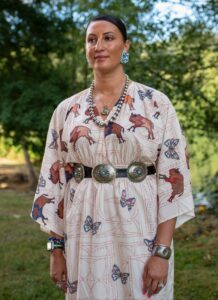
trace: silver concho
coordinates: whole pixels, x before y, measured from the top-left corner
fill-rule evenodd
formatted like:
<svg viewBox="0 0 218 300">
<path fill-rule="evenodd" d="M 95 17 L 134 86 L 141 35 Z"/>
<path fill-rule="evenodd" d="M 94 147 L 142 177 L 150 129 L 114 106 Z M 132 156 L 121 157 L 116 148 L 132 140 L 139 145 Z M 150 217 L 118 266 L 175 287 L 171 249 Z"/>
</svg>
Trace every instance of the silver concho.
<svg viewBox="0 0 218 300">
<path fill-rule="evenodd" d="M 127 173 L 127 177 L 133 182 L 140 182 L 146 178 L 147 174 L 147 165 L 145 163 L 141 162 L 133 162 L 128 166 Z"/>
<path fill-rule="evenodd" d="M 100 164 L 96 166 L 95 166 L 92 171 L 92 177 L 96 179 L 95 180 L 101 183 L 107 183 L 112 181 L 116 176 L 116 170 L 112 165 L 106 164 Z"/>
<path fill-rule="evenodd" d="M 84 166 L 83 165 L 78 163 L 79 164 L 75 164 L 74 171 L 74 177 L 76 182 L 79 183 L 80 183 L 85 176 Z"/>
</svg>

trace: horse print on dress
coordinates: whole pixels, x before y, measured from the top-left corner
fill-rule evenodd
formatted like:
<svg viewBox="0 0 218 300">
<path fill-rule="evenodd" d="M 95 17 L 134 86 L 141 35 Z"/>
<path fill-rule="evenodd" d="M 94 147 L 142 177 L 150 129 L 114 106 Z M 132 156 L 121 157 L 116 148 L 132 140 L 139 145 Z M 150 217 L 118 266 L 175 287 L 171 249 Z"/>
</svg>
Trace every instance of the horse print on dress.
<svg viewBox="0 0 218 300">
<path fill-rule="evenodd" d="M 120 125 L 114 122 L 109 122 L 107 126 L 105 126 L 105 137 L 106 137 L 111 134 L 115 134 L 118 139 L 119 143 L 124 143 L 125 141 L 123 137 L 122 136 L 123 131 L 124 133 L 124 128 Z"/>
<path fill-rule="evenodd" d="M 120 203 L 123 208 L 127 206 L 128 207 L 128 211 L 130 211 L 134 205 L 136 201 L 136 198 L 132 197 L 133 198 L 127 198 L 127 194 L 125 188 L 123 191 L 122 189 L 122 194 L 120 199 Z"/>
<path fill-rule="evenodd" d="M 175 147 L 178 145 L 179 141 L 179 139 L 175 139 L 171 138 L 173 139 L 167 139 L 164 143 L 165 146 L 168 147 L 168 150 L 164 152 L 165 156 L 170 159 L 174 159 L 179 160 L 179 156 L 177 152 L 175 151 Z"/>
<path fill-rule="evenodd" d="M 85 232 L 87 232 L 91 231 L 93 236 L 95 234 L 96 234 L 101 224 L 101 222 L 93 222 L 92 218 L 89 216 L 87 216 L 83 227 Z"/>
<path fill-rule="evenodd" d="M 70 134 L 70 141 L 73 145 L 73 149 L 76 150 L 75 146 L 78 139 L 82 137 L 86 138 L 88 141 L 90 146 L 91 145 L 95 143 L 94 139 L 90 136 L 91 131 L 88 127 L 84 126 L 76 126 L 72 131 Z"/>
<path fill-rule="evenodd" d="M 71 283 L 68 279 L 67 283 L 67 287 L 70 294 L 73 294 L 77 292 L 78 281 L 77 280 L 72 282 Z"/>
<path fill-rule="evenodd" d="M 78 103 L 76 103 L 67 111 L 66 115 L 65 120 L 66 121 L 70 113 L 72 112 L 76 118 L 79 114 L 80 115 L 78 111 L 80 108 L 80 104 Z"/>
<path fill-rule="evenodd" d="M 41 218 L 44 225 L 46 225 L 45 220 L 49 220 L 43 214 L 43 207 L 47 204 L 51 203 L 55 203 L 53 199 L 56 199 L 53 197 L 54 198 L 49 198 L 47 194 L 44 194 L 40 196 L 34 201 L 32 212 L 32 216 L 34 220 L 38 220 L 36 219 Z"/>
<path fill-rule="evenodd" d="M 182 174 L 180 172 L 178 168 L 173 168 L 169 170 L 169 177 L 168 177 L 165 175 L 160 174 L 159 177 L 160 179 L 164 179 L 165 181 L 170 183 L 172 187 L 172 191 L 171 195 L 167 201 L 172 202 L 172 201 L 175 197 L 176 196 L 180 197 L 183 194 L 184 190 L 184 178 Z"/>
<path fill-rule="evenodd" d="M 124 99 L 124 103 L 129 105 L 130 110 L 134 110 L 135 109 L 133 105 L 133 104 L 135 101 L 136 100 L 129 95 L 126 95 Z"/>
<path fill-rule="evenodd" d="M 63 184 L 60 180 L 60 170 L 63 166 L 62 162 L 59 160 L 55 162 L 54 162 L 50 168 L 50 172 L 49 181 L 50 179 L 52 183 L 55 184 L 59 183 L 60 189 L 62 188 Z"/>
<path fill-rule="evenodd" d="M 75 127 L 74 128 L 72 132 L 71 130 L 70 137 L 70 143 L 74 144 L 73 145 L 73 149 L 76 150 L 76 142 L 82 137 L 86 138 L 88 141 L 90 146 L 91 145 L 95 143 L 94 139 L 90 136 L 91 131 L 88 127 L 84 126 L 77 126 Z"/>
<path fill-rule="evenodd" d="M 147 247 L 148 251 L 151 252 L 152 252 L 156 239 L 156 234 L 154 238 L 150 240 L 151 239 L 144 239 L 144 242 Z"/>
<path fill-rule="evenodd" d="M 59 218 L 62 219 L 63 219 L 64 213 L 64 199 L 63 199 L 59 202 L 58 207 L 58 208 L 56 212 Z"/>
<path fill-rule="evenodd" d="M 74 177 L 74 165 L 71 163 L 67 163 L 64 167 L 66 182 L 67 182 Z"/>
<path fill-rule="evenodd" d="M 42 187 L 43 189 L 46 185 L 46 181 L 42 175 L 43 174 L 40 174 L 37 187 L 36 190 L 36 194 L 39 194 L 40 192 L 40 188 Z"/>
<path fill-rule="evenodd" d="M 57 150 L 58 149 L 58 145 L 57 141 L 59 137 L 59 135 L 55 129 L 51 129 L 52 141 L 49 145 L 48 147 L 49 149 L 53 149 Z"/>
<path fill-rule="evenodd" d="M 122 273 L 119 268 L 115 263 L 113 266 L 112 273 L 112 277 L 113 281 L 115 281 L 120 278 L 122 283 L 122 284 L 126 284 L 127 282 L 127 280 L 130 274 L 128 273 Z"/>
<path fill-rule="evenodd" d="M 129 119 L 129 121 L 133 123 L 134 125 L 127 129 L 130 131 L 132 131 L 134 132 L 136 128 L 141 127 L 145 127 L 148 131 L 148 139 L 154 139 L 153 128 L 154 126 L 152 121 L 147 118 L 143 117 L 142 115 L 138 114 L 131 113 L 131 115 Z"/>
<path fill-rule="evenodd" d="M 146 98 L 150 100 L 152 99 L 153 93 L 154 91 L 151 89 L 149 89 L 145 92 L 141 90 L 138 90 L 138 95 L 139 93 L 140 100 L 142 100 L 142 101 L 146 99 Z"/>
<path fill-rule="evenodd" d="M 88 107 L 85 112 L 85 115 L 89 117 L 85 119 L 83 123 L 88 124 L 89 122 L 92 118 L 90 115 L 90 112 Z M 95 116 L 99 116 L 99 113 L 96 106 L 93 107 L 93 111 L 95 115 Z"/>
<path fill-rule="evenodd" d="M 63 129 L 61 129 L 59 133 L 60 135 L 60 139 L 61 151 L 64 152 L 68 152 L 67 143 L 66 142 L 62 140 Z"/>
</svg>

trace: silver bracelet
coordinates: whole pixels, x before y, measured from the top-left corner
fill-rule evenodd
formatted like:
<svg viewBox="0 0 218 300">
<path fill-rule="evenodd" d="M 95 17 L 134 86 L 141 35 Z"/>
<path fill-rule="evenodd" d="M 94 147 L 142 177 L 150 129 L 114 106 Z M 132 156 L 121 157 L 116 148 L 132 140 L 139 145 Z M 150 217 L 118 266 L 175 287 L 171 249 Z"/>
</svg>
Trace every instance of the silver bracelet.
<svg viewBox="0 0 218 300">
<path fill-rule="evenodd" d="M 162 244 L 155 244 L 152 250 L 152 256 L 157 256 L 168 260 L 170 258 L 172 250 L 171 249 L 171 248 Z"/>
</svg>

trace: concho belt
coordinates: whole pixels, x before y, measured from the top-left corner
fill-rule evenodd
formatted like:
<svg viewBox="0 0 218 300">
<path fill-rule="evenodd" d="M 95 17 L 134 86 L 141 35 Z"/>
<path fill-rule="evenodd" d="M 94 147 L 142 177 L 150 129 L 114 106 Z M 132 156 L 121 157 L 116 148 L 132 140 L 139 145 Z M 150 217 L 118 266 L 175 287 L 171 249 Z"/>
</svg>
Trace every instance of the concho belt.
<svg viewBox="0 0 218 300">
<path fill-rule="evenodd" d="M 143 181 L 146 177 L 148 175 L 154 174 L 157 172 L 153 164 L 149 166 L 142 162 L 133 162 L 126 168 L 116 168 L 109 164 L 101 164 L 97 165 L 93 168 L 91 168 L 79 163 L 74 163 L 74 178 L 77 183 L 79 183 L 85 178 L 94 178 L 97 182 L 104 183 L 108 183 L 112 181 L 116 178 L 128 177 L 129 180 L 133 182 L 139 182 Z"/>
</svg>

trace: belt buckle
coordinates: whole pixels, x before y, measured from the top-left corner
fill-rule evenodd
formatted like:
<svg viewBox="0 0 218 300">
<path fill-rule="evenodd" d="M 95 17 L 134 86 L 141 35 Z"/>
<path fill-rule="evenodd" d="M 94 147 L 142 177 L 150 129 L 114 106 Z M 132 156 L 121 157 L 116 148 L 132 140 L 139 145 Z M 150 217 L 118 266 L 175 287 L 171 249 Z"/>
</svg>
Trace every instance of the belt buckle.
<svg viewBox="0 0 218 300">
<path fill-rule="evenodd" d="M 127 169 L 127 177 L 133 182 L 140 182 L 144 180 L 146 178 L 147 174 L 147 165 L 145 163 L 141 162 L 134 162 L 130 163 Z"/>
<path fill-rule="evenodd" d="M 112 181 L 116 176 L 116 170 L 112 165 L 108 164 L 100 164 L 96 166 L 95 166 L 92 171 L 92 177 L 97 181 L 101 183 L 108 183 Z"/>
<path fill-rule="evenodd" d="M 75 163 L 74 172 L 74 177 L 76 182 L 79 183 L 83 180 L 85 176 L 85 172 L 84 167 L 82 164 L 78 163 L 76 165 Z"/>
</svg>

